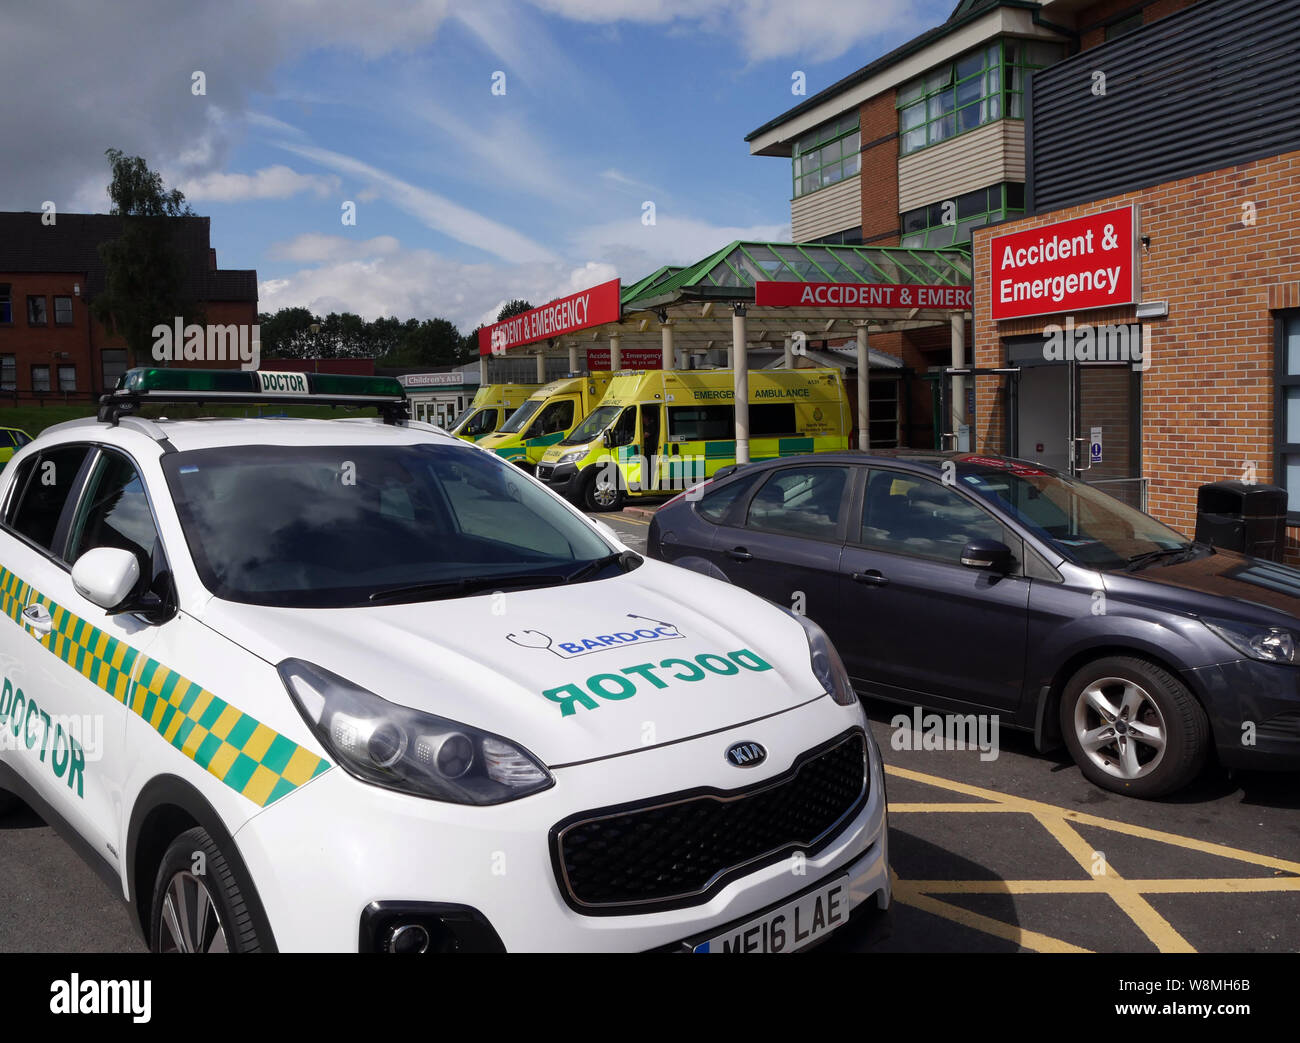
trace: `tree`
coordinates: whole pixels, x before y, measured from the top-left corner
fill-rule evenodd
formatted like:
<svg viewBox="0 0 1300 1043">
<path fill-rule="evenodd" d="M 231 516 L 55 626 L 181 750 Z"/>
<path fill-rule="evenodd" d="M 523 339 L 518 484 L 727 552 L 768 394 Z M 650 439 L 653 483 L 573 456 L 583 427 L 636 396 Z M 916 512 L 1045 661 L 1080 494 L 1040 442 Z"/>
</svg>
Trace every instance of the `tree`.
<svg viewBox="0 0 1300 1043">
<path fill-rule="evenodd" d="M 521 299 L 513 299 L 502 306 L 498 313 L 496 321 L 499 322 L 531 310 L 533 306 L 528 301 Z"/>
<path fill-rule="evenodd" d="M 259 313 L 261 355 L 266 358 L 306 358 L 312 355 L 312 343 L 311 324 L 321 321 L 304 307 L 281 308 L 275 314 Z"/>
<path fill-rule="evenodd" d="M 464 345 L 462 336 L 452 322 L 442 318 L 435 318 L 420 322 L 411 318 L 402 329 L 397 348 L 378 360 L 378 365 L 393 367 L 430 367 L 454 365 L 462 361 Z"/>
<path fill-rule="evenodd" d="M 125 155 L 112 147 L 106 151 L 113 174 L 108 189 L 112 205 L 110 214 L 123 217 L 121 235 L 98 246 L 106 270 L 104 290 L 91 301 L 92 314 L 109 332 L 124 337 L 131 366 L 152 360 L 153 328 L 160 323 L 170 327 L 178 316 L 184 324 L 203 321 L 201 305 L 186 294 L 184 264 L 173 244 L 173 218 L 194 216 L 178 189 L 167 190 L 158 174 L 150 170 L 142 158 Z"/>
</svg>

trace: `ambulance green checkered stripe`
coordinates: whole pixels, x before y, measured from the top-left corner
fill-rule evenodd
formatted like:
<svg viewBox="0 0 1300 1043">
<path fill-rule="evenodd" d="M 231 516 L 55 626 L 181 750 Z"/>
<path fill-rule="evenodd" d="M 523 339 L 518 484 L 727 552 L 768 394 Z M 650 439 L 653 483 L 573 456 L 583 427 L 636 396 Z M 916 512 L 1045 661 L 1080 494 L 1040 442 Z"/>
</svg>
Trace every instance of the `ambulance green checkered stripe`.
<svg viewBox="0 0 1300 1043">
<path fill-rule="evenodd" d="M 5 615 L 22 626 L 21 614 L 28 597 L 50 610 L 51 631 L 40 638 L 40 644 L 145 721 L 168 743 L 225 784 L 263 808 L 330 768 L 329 762 L 234 707 L 201 686 L 96 627 L 32 588 L 6 569 L 0 568 L 0 601 Z"/>
</svg>

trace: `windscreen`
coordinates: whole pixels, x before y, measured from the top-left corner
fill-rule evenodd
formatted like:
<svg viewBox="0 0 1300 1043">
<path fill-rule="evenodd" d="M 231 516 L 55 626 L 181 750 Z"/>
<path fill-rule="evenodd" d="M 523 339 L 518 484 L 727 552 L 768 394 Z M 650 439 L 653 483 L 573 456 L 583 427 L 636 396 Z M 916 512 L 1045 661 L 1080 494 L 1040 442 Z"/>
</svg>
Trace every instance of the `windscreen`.
<svg viewBox="0 0 1300 1043">
<path fill-rule="evenodd" d="M 383 599 L 408 600 L 452 595 L 472 584 L 509 579 L 512 589 L 549 583 L 584 563 L 607 556 L 612 548 L 563 504 L 498 457 L 463 446 L 420 444 L 387 446 L 236 446 L 168 454 L 162 464 L 202 583 L 219 598 L 255 604 L 302 607 L 362 606 Z"/>
</svg>

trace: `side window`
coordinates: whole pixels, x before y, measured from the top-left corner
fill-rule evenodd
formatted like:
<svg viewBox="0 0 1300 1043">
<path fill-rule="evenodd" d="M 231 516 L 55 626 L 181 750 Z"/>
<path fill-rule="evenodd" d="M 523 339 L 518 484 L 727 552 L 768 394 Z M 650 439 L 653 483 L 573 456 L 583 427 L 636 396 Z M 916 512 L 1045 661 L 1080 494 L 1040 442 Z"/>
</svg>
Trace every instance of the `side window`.
<svg viewBox="0 0 1300 1043">
<path fill-rule="evenodd" d="M 137 556 L 143 573 L 150 574 L 158 541 L 158 536 L 142 481 L 131 462 L 125 456 L 106 450 L 100 457 L 91 476 L 77 516 L 73 522 L 68 559 L 72 563 L 88 550 L 105 547 L 129 550 Z"/>
<path fill-rule="evenodd" d="M 750 433 L 751 437 L 768 437 L 798 434 L 795 404 L 791 403 L 764 403 L 751 405 L 749 409 Z"/>
<path fill-rule="evenodd" d="M 10 528 L 47 550 L 52 549 L 60 517 L 89 451 L 89 446 L 69 445 L 50 449 L 27 461 L 17 476 L 5 521 Z"/>
<path fill-rule="evenodd" d="M 734 414 L 731 405 L 721 406 L 685 406 L 668 408 L 668 421 L 671 440 L 681 442 L 725 440 L 734 438 Z"/>
<path fill-rule="evenodd" d="M 550 403 L 542 412 L 530 433 L 530 437 L 543 436 L 566 430 L 573 425 L 574 403 L 571 399 Z"/>
<path fill-rule="evenodd" d="M 823 539 L 834 538 L 849 473 L 848 467 L 822 466 L 801 466 L 781 469 L 769 477 L 750 502 L 746 522 L 748 528 Z"/>
<path fill-rule="evenodd" d="M 964 547 L 971 539 L 986 538 L 1007 542 L 1007 537 L 1001 524 L 982 509 L 941 484 L 921 477 L 885 470 L 872 470 L 869 475 L 863 503 L 859 542 L 868 547 L 958 564 Z"/>
<path fill-rule="evenodd" d="M 716 525 L 721 523 L 734 503 L 741 498 L 753 487 L 756 476 L 751 475 L 747 478 L 741 478 L 722 486 L 709 489 L 705 491 L 696 507 L 697 514 Z"/>
<path fill-rule="evenodd" d="M 636 406 L 629 406 L 623 410 L 616 421 L 612 426 L 612 442 L 615 447 L 632 444 L 635 438 Z"/>
</svg>

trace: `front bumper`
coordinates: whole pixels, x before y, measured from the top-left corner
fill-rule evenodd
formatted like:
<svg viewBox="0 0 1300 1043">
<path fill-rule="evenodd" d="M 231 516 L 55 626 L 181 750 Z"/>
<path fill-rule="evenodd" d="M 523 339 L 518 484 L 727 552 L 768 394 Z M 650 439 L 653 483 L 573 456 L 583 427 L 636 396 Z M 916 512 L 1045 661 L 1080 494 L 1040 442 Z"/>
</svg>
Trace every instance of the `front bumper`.
<svg viewBox="0 0 1300 1043">
<path fill-rule="evenodd" d="M 576 464 L 571 463 L 559 465 L 543 462 L 538 465 L 535 476 L 554 491 L 566 497 L 571 497 L 577 488 L 578 470 Z"/>
<path fill-rule="evenodd" d="M 855 725 L 868 728 L 859 707 L 841 707 L 826 698 L 735 730 L 554 770 L 556 785 L 542 793 L 494 807 L 464 807 L 415 798 L 368 786 L 333 769 L 248 821 L 235 838 L 283 951 L 356 951 L 362 914 L 375 903 L 421 904 L 467 908 L 482 918 L 507 951 L 636 951 L 678 946 L 788 900 L 815 881 L 845 872 L 854 907 L 871 901 L 885 909 L 890 899 L 883 775 L 876 750 L 870 756 L 870 792 L 863 806 L 815 856 L 770 862 L 732 881 L 698 905 L 622 915 L 589 915 L 569 907 L 559 889 L 548 833 L 553 825 L 577 813 L 697 786 L 732 790 L 788 771 L 802 752 Z M 730 743 L 743 739 L 764 744 L 770 752 L 766 763 L 740 773 L 721 755 Z"/>
<path fill-rule="evenodd" d="M 1279 770 L 1300 769 L 1300 667 L 1244 659 L 1239 661 L 1187 671 L 1188 680 L 1203 694 L 1203 703 L 1209 717 L 1220 762 L 1226 766 L 1246 769 Z"/>
</svg>

